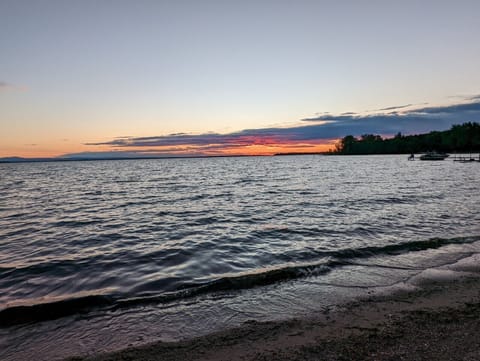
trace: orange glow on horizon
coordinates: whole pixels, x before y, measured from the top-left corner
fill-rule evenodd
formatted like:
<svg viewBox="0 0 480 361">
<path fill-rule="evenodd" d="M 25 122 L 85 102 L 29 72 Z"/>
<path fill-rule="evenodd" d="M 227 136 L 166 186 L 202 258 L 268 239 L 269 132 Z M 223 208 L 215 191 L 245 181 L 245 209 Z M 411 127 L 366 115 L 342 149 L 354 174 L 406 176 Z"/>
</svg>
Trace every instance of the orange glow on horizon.
<svg viewBox="0 0 480 361">
<path fill-rule="evenodd" d="M 170 146 L 157 146 L 145 147 L 135 146 L 115 147 L 102 145 L 94 146 L 79 144 L 75 145 L 53 144 L 51 146 L 35 145 L 20 147 L 12 147 L 0 149 L 0 157 L 12 157 L 14 156 L 28 158 L 52 158 L 75 153 L 99 153 L 124 152 L 135 153 L 139 156 L 166 156 L 170 155 L 175 156 L 267 156 L 282 153 L 319 153 L 328 151 L 334 149 L 335 140 L 320 140 L 310 143 L 297 143 L 289 141 L 281 142 L 276 142 L 272 139 L 260 139 L 243 139 L 243 145 L 221 144 L 198 145 L 192 144 Z"/>
<path fill-rule="evenodd" d="M 314 153 L 327 152 L 333 148 L 331 144 L 292 144 L 287 146 L 280 144 L 263 145 L 253 144 L 244 147 L 240 149 L 236 148 L 227 148 L 220 153 L 223 155 L 272 155 L 282 153 Z"/>
<path fill-rule="evenodd" d="M 213 144 L 206 146 L 191 145 L 167 146 L 152 146 L 147 149 L 140 147 L 120 147 L 107 149 L 109 151 L 125 151 L 136 152 L 142 155 L 166 154 L 180 156 L 195 156 L 199 155 L 208 156 L 267 156 L 282 153 L 316 153 L 327 152 L 334 149 L 336 140 L 324 140 L 320 143 L 286 143 L 252 142 L 241 146 L 226 144 Z"/>
</svg>

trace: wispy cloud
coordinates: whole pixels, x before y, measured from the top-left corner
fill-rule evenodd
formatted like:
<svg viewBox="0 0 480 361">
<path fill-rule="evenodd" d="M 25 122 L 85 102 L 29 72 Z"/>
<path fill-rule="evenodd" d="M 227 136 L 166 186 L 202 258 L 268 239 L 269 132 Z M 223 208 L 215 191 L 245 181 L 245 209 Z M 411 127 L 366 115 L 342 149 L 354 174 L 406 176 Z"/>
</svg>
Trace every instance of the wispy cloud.
<svg viewBox="0 0 480 361">
<path fill-rule="evenodd" d="M 466 95 L 465 94 L 461 95 L 454 95 L 447 97 L 453 99 L 458 99 L 466 101 L 475 101 L 480 100 L 480 94 L 470 94 Z"/>
<path fill-rule="evenodd" d="M 12 85 L 6 82 L 2 81 L 0 81 L 0 90 L 6 90 L 11 88 L 12 86 Z"/>
<path fill-rule="evenodd" d="M 23 91 L 27 90 L 27 87 L 23 86 L 15 85 L 4 81 L 0 81 L 0 92 L 15 91 Z"/>
<path fill-rule="evenodd" d="M 383 114 L 355 115 L 323 115 L 318 117 L 303 119 L 304 122 L 328 122 L 319 127 L 330 137 L 340 137 L 348 134 L 355 135 L 359 135 L 367 133 L 372 133 L 388 135 L 398 132 L 409 134 L 448 129 L 451 125 L 471 121 L 480 121 L 480 100 L 475 102 L 455 104 L 446 106 L 428 107 L 419 108 L 406 111 L 400 113 L 396 112 Z"/>
<path fill-rule="evenodd" d="M 401 109 L 409 107 L 413 105 L 414 104 L 405 104 L 407 105 L 394 106 L 383 108 L 375 110 L 373 111 L 389 111 Z"/>
<path fill-rule="evenodd" d="M 453 114 L 457 117 L 470 117 L 474 115 L 478 116 L 478 114 L 480 111 L 480 95 L 478 101 L 474 101 L 467 103 L 456 104 L 447 106 L 428 107 L 412 110 L 406 113 L 406 115 L 410 114 L 414 114 L 433 115 L 438 116 L 444 114 Z"/>
<path fill-rule="evenodd" d="M 219 144 L 233 146 L 244 146 L 254 144 L 263 145 L 274 144 L 288 140 L 287 136 L 281 134 L 280 128 L 271 128 L 269 129 L 263 129 L 245 130 L 238 132 L 227 134 L 210 133 L 198 134 L 193 134 L 179 133 L 161 136 L 139 137 L 135 138 L 131 137 L 116 138 L 110 141 L 97 143 L 85 143 L 88 145 L 107 145 L 115 147 L 140 147 L 163 146 L 183 146 L 187 145 L 206 146 L 210 146 L 215 144 Z"/>
<path fill-rule="evenodd" d="M 476 94 L 478 95 L 473 95 L 468 97 L 468 100 L 473 101 L 480 101 L 480 94 Z"/>
<path fill-rule="evenodd" d="M 379 114 L 362 115 L 351 112 L 335 115 L 324 113 L 313 118 L 302 119 L 304 125 L 285 128 L 272 128 L 250 129 L 225 134 L 213 133 L 196 134 L 178 133 L 158 136 L 140 137 L 118 137 L 105 142 L 93 142 L 85 144 L 93 146 L 104 146 L 112 149 L 148 152 L 158 152 L 160 147 L 162 152 L 183 154 L 187 153 L 204 154 L 220 153 L 227 150 L 231 152 L 236 149 L 240 154 L 242 148 L 256 146 L 278 148 L 313 148 L 321 144 L 326 144 L 346 135 L 358 135 L 371 133 L 385 135 L 393 135 L 399 132 L 406 134 L 412 134 L 428 132 L 434 130 L 447 130 L 454 124 L 458 124 L 468 121 L 480 121 L 480 101 L 464 103 L 445 106 L 427 107 L 404 111 Z M 405 108 L 411 105 L 394 106 L 382 110 L 391 110 Z"/>
</svg>

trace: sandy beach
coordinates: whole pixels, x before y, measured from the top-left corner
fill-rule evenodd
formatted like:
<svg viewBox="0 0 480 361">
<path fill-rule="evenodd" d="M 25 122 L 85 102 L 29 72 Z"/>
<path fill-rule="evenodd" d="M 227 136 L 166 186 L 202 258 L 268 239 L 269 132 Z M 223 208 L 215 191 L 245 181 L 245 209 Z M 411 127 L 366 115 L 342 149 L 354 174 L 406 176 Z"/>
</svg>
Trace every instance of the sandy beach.
<svg viewBox="0 0 480 361">
<path fill-rule="evenodd" d="M 85 358 L 76 357 L 68 360 L 103 361 L 116 360 L 312 360 L 480 360 L 480 278 L 472 276 L 464 276 L 454 280 L 432 281 L 415 290 L 359 300 L 330 311 L 326 311 L 307 319 L 298 319 L 282 322 L 247 322 L 241 327 L 190 340 L 172 343 L 158 343 L 138 348 L 126 349 L 118 352 Z"/>
</svg>

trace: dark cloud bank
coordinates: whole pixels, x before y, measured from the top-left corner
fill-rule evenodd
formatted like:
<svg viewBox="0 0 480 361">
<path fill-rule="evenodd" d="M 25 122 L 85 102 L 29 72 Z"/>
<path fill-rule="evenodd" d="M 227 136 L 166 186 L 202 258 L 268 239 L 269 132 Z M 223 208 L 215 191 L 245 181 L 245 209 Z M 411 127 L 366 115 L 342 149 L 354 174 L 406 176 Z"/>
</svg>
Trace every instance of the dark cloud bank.
<svg viewBox="0 0 480 361">
<path fill-rule="evenodd" d="M 107 142 L 97 143 L 88 143 L 88 145 L 103 145 L 120 149 L 136 148 L 141 147 L 147 152 L 153 152 L 147 148 L 159 146 L 168 147 L 191 146 L 198 152 L 239 147 L 255 144 L 266 145 L 274 144 L 309 143 L 320 143 L 328 140 L 341 138 L 347 135 L 378 134 L 385 136 L 395 135 L 399 132 L 406 135 L 424 133 L 436 130 L 448 130 L 452 125 L 472 121 L 480 121 L 480 99 L 469 103 L 457 104 L 447 106 L 429 107 L 400 112 L 380 113 L 369 115 L 359 115 L 355 113 L 344 113 L 340 115 L 323 114 L 319 116 L 302 120 L 305 125 L 287 128 L 275 128 L 249 129 L 228 134 L 209 133 L 196 135 L 181 133 L 162 136 L 140 137 L 119 137 Z M 410 105 L 385 108 L 382 110 L 390 110 L 406 108 Z"/>
</svg>

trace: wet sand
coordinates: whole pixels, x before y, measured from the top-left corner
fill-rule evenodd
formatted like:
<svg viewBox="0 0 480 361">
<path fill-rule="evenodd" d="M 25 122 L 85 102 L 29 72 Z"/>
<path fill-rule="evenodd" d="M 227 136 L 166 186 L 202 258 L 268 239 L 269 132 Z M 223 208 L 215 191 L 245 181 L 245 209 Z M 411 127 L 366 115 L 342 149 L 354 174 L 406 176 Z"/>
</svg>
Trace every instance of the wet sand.
<svg viewBox="0 0 480 361">
<path fill-rule="evenodd" d="M 306 319 L 298 319 L 282 322 L 247 322 L 241 327 L 190 340 L 172 343 L 161 342 L 137 348 L 126 349 L 118 352 L 84 358 L 76 357 L 68 360 L 104 361 L 109 360 L 253 360 L 420 360 L 480 360 L 480 279 L 476 276 L 465 276 L 455 280 L 431 281 L 417 290 L 359 300 L 330 311 L 326 311 Z"/>
</svg>

